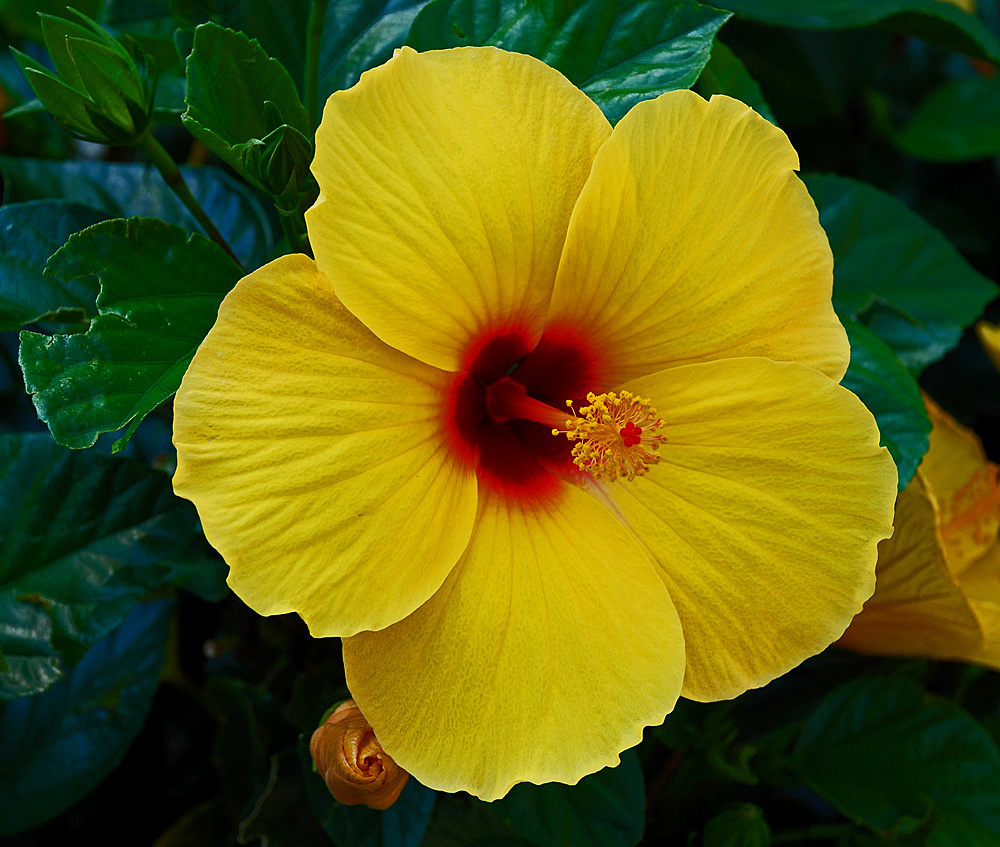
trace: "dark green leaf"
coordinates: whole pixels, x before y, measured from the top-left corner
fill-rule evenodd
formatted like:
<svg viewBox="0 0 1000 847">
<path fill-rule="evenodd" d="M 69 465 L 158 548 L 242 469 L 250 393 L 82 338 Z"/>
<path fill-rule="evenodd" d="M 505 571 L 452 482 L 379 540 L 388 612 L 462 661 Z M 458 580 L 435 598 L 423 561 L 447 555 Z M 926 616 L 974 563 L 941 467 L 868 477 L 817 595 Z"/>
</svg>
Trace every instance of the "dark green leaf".
<svg viewBox="0 0 1000 847">
<path fill-rule="evenodd" d="M 387 61 L 395 48 L 401 46 L 418 12 L 427 4 L 427 0 L 331 0 L 327 9 L 320 52 L 318 89 L 321 101 L 337 90 L 348 88 L 356 83 L 364 71 Z"/>
<path fill-rule="evenodd" d="M 750 74 L 743 62 L 724 44 L 716 39 L 712 46 L 711 57 L 698 78 L 697 89 L 703 96 L 708 97 L 714 94 L 723 94 L 740 100 L 748 105 L 772 123 L 776 122 L 759 86 Z"/>
<path fill-rule="evenodd" d="M 193 50 L 187 61 L 187 111 L 183 117 L 184 125 L 213 152 L 242 173 L 244 145 L 256 139 L 262 139 L 282 125 L 288 125 L 306 136 L 312 135 L 310 121 L 300 100 L 295 83 L 281 64 L 267 55 L 257 42 L 240 33 L 207 22 L 196 29 Z M 219 79 L 226 79 L 224 91 L 220 90 Z M 246 174 L 256 181 L 256 174 Z"/>
<path fill-rule="evenodd" d="M 86 653 L 69 677 L 42 694 L 0 704 L 0 835 L 8 835 L 34 827 L 78 801 L 118 763 L 143 723 L 163 666 L 172 605 L 166 601 L 139 604 L 121 625 Z"/>
<path fill-rule="evenodd" d="M 106 212 L 108 217 L 146 216 L 158 218 L 199 233 L 201 229 L 175 194 L 167 188 L 159 174 L 153 167 L 140 164 L 87 161 L 54 161 L 0 156 L 0 171 L 4 179 L 4 203 L 41 199 L 66 199 Z M 261 206 L 249 190 L 219 169 L 208 167 L 181 167 L 181 171 L 191 191 L 247 268 L 256 268 L 270 259 L 273 243 L 271 227 Z"/>
<path fill-rule="evenodd" d="M 771 843 L 771 832 L 763 811 L 760 807 L 750 803 L 745 803 L 722 812 L 711 819 L 705 827 L 703 834 L 703 847 L 768 847 Z"/>
<path fill-rule="evenodd" d="M 54 444 L 47 434 L 0 435 L 0 646 L 9 664 L 9 672 L 0 675 L 0 700 L 40 692 L 60 678 L 65 663 L 74 664 L 87 649 L 119 624 L 136 601 L 170 576 L 169 559 L 186 550 L 195 532 L 195 515 L 190 505 L 172 495 L 169 477 L 130 460 L 111 460 L 94 454 L 70 452 Z"/>
<path fill-rule="evenodd" d="M 994 61 L 1000 61 L 1000 43 L 980 20 L 950 3 L 939 0 L 807 0 L 716 0 L 713 5 L 732 11 L 741 17 L 766 23 L 796 28 L 847 29 L 879 24 L 891 29 L 920 37 L 949 48 Z"/>
<path fill-rule="evenodd" d="M 804 179 L 820 211 L 820 219 L 830 241 L 835 261 L 834 305 L 842 319 L 855 318 L 886 340 L 907 367 L 917 372 L 957 344 L 963 328 L 974 321 L 997 292 L 996 285 L 972 269 L 945 237 L 901 202 L 871 186 L 842 177 L 810 175 Z"/>
<path fill-rule="evenodd" d="M 176 391 L 195 351 L 214 323 L 221 300 L 239 279 L 240 269 L 215 243 L 154 218 L 131 218 L 104 222 L 76 235 L 51 258 L 45 274 L 69 281 L 96 275 L 101 285 L 96 304 L 99 312 L 85 333 L 49 336 L 28 332 L 21 333 L 20 359 L 26 386 L 40 415 L 58 443 L 78 449 L 94 445 L 99 434 L 129 427 L 112 449 L 120 450 L 144 417 Z"/>
<path fill-rule="evenodd" d="M 1000 752 L 990 735 L 965 711 L 945 699 L 929 695 L 915 683 L 895 677 L 868 677 L 845 684 L 827 696 L 806 723 L 796 745 L 794 766 L 802 779 L 848 817 L 882 832 L 907 832 L 928 818 L 931 828 L 928 844 L 936 847 L 1000 844 Z"/>
<path fill-rule="evenodd" d="M 293 748 L 271 755 L 269 776 L 260 788 L 249 812 L 239 824 L 239 843 L 248 844 L 258 838 L 262 847 L 299 847 L 303 845 L 320 845 L 329 843 L 315 819 L 307 813 L 306 787 L 304 780 L 311 776 L 318 779 L 314 774 L 304 772 L 300 752 Z"/>
<path fill-rule="evenodd" d="M 300 83 L 303 78 L 307 22 L 310 2 L 285 2 L 281 0 L 170 0 L 170 9 L 175 16 L 193 26 L 210 21 L 243 33 L 259 42 L 268 55 L 281 62 L 295 81 Z M 338 5 L 337 0 L 332 0 L 331 6 Z"/>
<path fill-rule="evenodd" d="M 95 209 L 62 200 L 52 200 L 3 205 L 0 209 L 0 330 L 12 330 L 45 317 L 48 321 L 56 318 L 51 313 L 62 312 L 61 318 L 80 320 L 94 311 L 96 288 L 86 282 L 76 281 L 67 283 L 43 273 L 48 258 L 73 234 L 107 217 Z"/>
<path fill-rule="evenodd" d="M 421 847 L 527 847 L 532 843 L 518 836 L 501 818 L 495 803 L 485 803 L 465 794 L 441 794 L 437 803 L 437 809 Z"/>
<path fill-rule="evenodd" d="M 929 445 L 930 422 L 915 378 L 909 373 L 890 347 L 864 326 L 852 320 L 844 320 L 851 347 L 851 362 L 843 381 L 843 385 L 859 396 L 875 417 L 881 434 L 881 443 L 888 448 L 897 466 L 899 490 L 903 490 L 912 477 Z"/>
<path fill-rule="evenodd" d="M 644 828 L 645 790 L 638 758 L 633 750 L 623 752 L 618 767 L 604 769 L 583 779 L 575 786 L 551 783 L 538 786 L 525 783 L 516 785 L 505 798 L 493 804 L 499 813 L 516 832 L 538 847 L 630 847 L 641 840 Z"/>
<path fill-rule="evenodd" d="M 986 77 L 975 76 L 953 80 L 937 88 L 921 103 L 916 112 L 904 128 L 894 135 L 894 140 L 903 151 L 915 157 L 933 161 L 952 162 L 972 160 L 1000 155 L 1000 76 Z"/>
<path fill-rule="evenodd" d="M 358 805 L 346 806 L 339 803 L 331 796 L 322 778 L 313 770 L 306 746 L 309 739 L 303 738 L 300 750 L 302 770 L 309 802 L 317 821 L 336 847 L 419 847 L 426 831 L 433 811 L 437 794 L 419 783 L 414 778 L 409 779 L 398 800 L 388 809 L 381 811 Z"/>
<path fill-rule="evenodd" d="M 612 122 L 619 120 L 636 102 L 656 96 L 665 91 L 691 87 L 708 61 L 714 36 L 729 15 L 688 0 L 526 0 L 500 4 L 492 0 L 433 0 L 416 18 L 406 41 L 418 50 L 471 45 L 491 45 L 536 56 L 562 72 L 597 103 Z"/>
</svg>

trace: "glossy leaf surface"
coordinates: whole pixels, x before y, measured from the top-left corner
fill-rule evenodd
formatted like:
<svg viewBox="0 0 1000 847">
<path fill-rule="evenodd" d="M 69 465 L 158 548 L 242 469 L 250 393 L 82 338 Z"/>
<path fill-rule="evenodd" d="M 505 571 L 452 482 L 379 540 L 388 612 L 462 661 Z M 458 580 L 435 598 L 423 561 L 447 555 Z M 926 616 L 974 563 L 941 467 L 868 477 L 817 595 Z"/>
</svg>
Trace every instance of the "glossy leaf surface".
<svg viewBox="0 0 1000 847">
<path fill-rule="evenodd" d="M 0 835 L 9 835 L 34 827 L 72 805 L 90 791 L 118 763 L 143 724 L 163 666 L 172 605 L 164 600 L 137 605 L 120 626 L 92 647 L 67 677 L 44 694 L 0 704 Z"/>
<path fill-rule="evenodd" d="M 0 676 L 0 700 L 33 694 L 48 688 L 92 645 L 119 624 L 137 600 L 172 574 L 168 559 L 187 549 L 195 530 L 195 515 L 189 504 L 173 496 L 167 475 L 128 460 L 110 460 L 91 453 L 75 453 L 55 445 L 47 434 L 0 435 L 0 647 L 10 668 Z"/>
<path fill-rule="evenodd" d="M 729 15 L 687 0 L 609 2 L 605 0 L 520 0 L 510 3 L 498 3 L 493 0 L 434 0 L 417 16 L 406 42 L 418 50 L 474 45 L 491 45 L 532 55 L 561 71 L 599 105 L 613 124 L 636 103 L 668 91 L 692 86 L 709 58 L 715 34 Z"/>
<path fill-rule="evenodd" d="M 96 275 L 101 285 L 96 304 L 99 312 L 85 333 L 51 336 L 22 332 L 20 358 L 27 388 L 43 421 L 48 425 L 58 443 L 75 448 L 92 447 L 100 433 L 128 428 L 114 449 L 120 449 L 144 417 L 175 392 L 195 351 L 214 322 L 222 298 L 241 276 L 238 267 L 215 243 L 153 218 L 131 218 L 105 222 L 71 238 L 51 259 L 45 274 L 70 281 Z"/>
<path fill-rule="evenodd" d="M 820 220 L 830 240 L 835 260 L 834 305 L 842 318 L 855 317 L 889 344 L 907 367 L 916 372 L 957 344 L 963 328 L 976 319 L 986 303 L 997 295 L 997 286 L 974 270 L 941 233 L 895 198 L 871 186 L 844 177 L 809 175 L 805 180 L 820 212 Z"/>
<path fill-rule="evenodd" d="M 57 317 L 77 322 L 94 311 L 95 288 L 85 282 L 64 282 L 52 276 L 43 276 L 43 270 L 48 259 L 74 233 L 106 218 L 102 212 L 82 205 L 61 200 L 6 204 L 0 208 L 0 330 L 14 330 L 43 318 L 51 320 Z M 50 314 L 58 311 L 62 312 L 61 316 Z"/>
<path fill-rule="evenodd" d="M 113 163 L 93 161 L 58 161 L 0 156 L 0 172 L 4 179 L 4 203 L 41 199 L 65 199 L 105 212 L 108 217 L 146 216 L 159 218 L 195 233 L 202 232 L 193 217 L 152 166 L 135 163 Z M 269 260 L 273 244 L 271 224 L 257 199 L 250 189 L 219 169 L 207 167 L 180 167 L 189 188 L 248 270 Z"/>
</svg>

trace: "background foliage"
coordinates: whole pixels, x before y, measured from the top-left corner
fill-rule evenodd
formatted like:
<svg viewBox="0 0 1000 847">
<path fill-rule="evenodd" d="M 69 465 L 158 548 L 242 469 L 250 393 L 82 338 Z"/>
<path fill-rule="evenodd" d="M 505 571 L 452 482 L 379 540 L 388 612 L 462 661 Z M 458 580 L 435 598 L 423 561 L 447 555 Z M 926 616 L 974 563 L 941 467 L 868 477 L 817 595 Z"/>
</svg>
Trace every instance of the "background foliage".
<svg viewBox="0 0 1000 847">
<path fill-rule="evenodd" d="M 25 847 L 87 837 L 109 844 L 225 844 L 445 847 L 672 844 L 736 847 L 772 845 L 1000 845 L 1000 674 L 965 665 L 861 657 L 833 648 L 762 690 L 715 705 L 684 702 L 615 768 L 587 777 L 578 785 L 519 786 L 496 804 L 431 791 L 411 780 L 398 803 L 386 812 L 337 805 L 309 765 L 307 738 L 328 706 L 347 695 L 337 641 L 311 639 L 295 616 L 260 619 L 227 592 L 224 566 L 201 536 L 192 507 L 171 494 L 170 400 L 221 299 L 243 273 L 305 244 L 301 213 L 317 194 L 308 166 L 320 103 L 406 43 L 420 50 L 486 43 L 535 55 L 559 69 L 616 121 L 636 102 L 682 86 L 741 98 L 789 133 L 836 257 L 834 304 L 852 339 L 853 360 L 845 382 L 872 409 L 906 486 L 929 443 L 921 386 L 981 435 L 993 459 L 1000 457 L 1000 378 L 967 329 L 982 313 L 998 318 L 993 280 L 1000 278 L 1000 7 L 982 0 L 975 15 L 946 0 L 332 0 L 77 0 L 75 6 L 120 38 L 148 86 L 135 85 L 133 107 L 94 82 L 88 100 L 138 127 L 134 137 L 107 147 L 72 139 L 48 113 L 83 108 L 54 82 L 43 106 L 18 66 L 49 68 L 45 12 L 66 16 L 61 0 L 0 0 L 0 37 L 27 59 L 0 52 L 0 175 L 0 826 L 4 843 Z M 218 230 L 215 234 L 161 175 L 184 184 Z M 65 83 L 93 71 L 54 66 Z"/>
</svg>

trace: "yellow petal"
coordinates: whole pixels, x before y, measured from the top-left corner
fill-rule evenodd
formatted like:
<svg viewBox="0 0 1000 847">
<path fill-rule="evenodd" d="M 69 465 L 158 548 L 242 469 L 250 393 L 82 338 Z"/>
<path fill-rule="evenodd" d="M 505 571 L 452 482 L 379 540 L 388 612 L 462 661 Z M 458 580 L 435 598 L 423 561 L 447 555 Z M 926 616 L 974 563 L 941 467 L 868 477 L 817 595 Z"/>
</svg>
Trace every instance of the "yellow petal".
<svg viewBox="0 0 1000 847">
<path fill-rule="evenodd" d="M 844 647 L 871 654 L 952 659 L 970 657 L 982 644 L 982 631 L 976 616 L 950 572 L 936 529 L 936 515 L 933 502 L 918 475 L 897 498 L 894 535 L 879 545 L 875 592 L 839 642 Z"/>
<path fill-rule="evenodd" d="M 617 762 L 620 752 L 640 741 L 643 726 L 660 723 L 673 706 L 683 677 L 684 647 L 676 611 L 648 559 L 617 521 L 584 491 L 568 485 L 559 499 L 537 509 L 519 508 L 494 495 L 481 495 L 479 516 L 467 553 L 439 592 L 409 618 L 381 632 L 359 634 L 343 642 L 348 687 L 388 753 L 423 784 L 445 791 L 467 790 L 488 801 L 504 795 L 516 781 L 575 783 L 580 777 Z"/>
<path fill-rule="evenodd" d="M 174 442 L 179 454 L 174 490 L 196 504 L 208 539 L 230 565 L 229 585 L 246 603 L 263 615 L 298 611 L 315 635 L 341 635 L 384 627 L 405 617 L 438 589 L 466 546 L 475 516 L 477 493 L 473 472 L 457 467 L 446 446 L 440 416 L 446 375 L 382 344 L 341 306 L 329 283 L 308 258 L 298 254 L 280 258 L 243 279 L 222 303 L 217 323 L 197 352 L 175 400 Z"/>
<path fill-rule="evenodd" d="M 328 275 L 344 304 L 386 343 L 437 367 L 456 370 L 471 342 L 485 330 L 513 326 L 535 339 L 542 327 L 569 218 L 597 149 L 611 131 L 599 109 L 559 73 L 533 58 L 489 48 L 469 48 L 419 54 L 403 47 L 390 62 L 364 74 L 358 84 L 329 98 L 317 136 L 317 154 L 312 167 L 323 193 L 306 218 L 319 268 Z"/>
<path fill-rule="evenodd" d="M 938 529 L 947 553 L 948 564 L 954 574 L 960 575 L 995 543 L 1000 525 L 1000 487 L 997 483 L 997 466 L 988 461 L 977 436 L 970 430 L 962 426 L 925 395 L 925 402 L 932 424 L 929 449 L 917 471 L 938 508 Z"/>
<path fill-rule="evenodd" d="M 831 307 L 832 256 L 812 199 L 794 173 L 799 161 L 785 134 L 737 100 L 715 95 L 710 102 L 687 90 L 671 92 L 633 107 L 601 149 L 572 217 L 551 306 L 552 323 L 586 328 L 596 349 L 604 353 L 612 383 L 651 373 L 676 364 L 737 356 L 760 356 L 810 365 L 839 380 L 847 368 L 849 349 L 845 334 Z"/>
<path fill-rule="evenodd" d="M 799 365 L 748 358 L 682 366 L 627 383 L 624 388 L 649 399 L 665 421 L 661 460 L 642 478 L 605 487 L 625 522 L 646 545 L 678 609 L 685 635 L 687 667 L 683 696 L 698 700 L 723 699 L 765 684 L 836 640 L 873 590 L 877 542 L 890 534 L 897 472 L 886 450 L 878 447 L 879 435 L 873 418 L 855 396 L 820 372 Z"/>
<path fill-rule="evenodd" d="M 976 333 L 982 346 L 995 367 L 1000 368 L 1000 326 L 981 319 L 975 326 Z"/>
<path fill-rule="evenodd" d="M 963 658 L 1000 670 L 1000 541 L 998 541 L 963 573 L 959 581 L 960 587 L 967 598 L 976 616 L 982 631 L 982 641 L 976 650 Z"/>
</svg>

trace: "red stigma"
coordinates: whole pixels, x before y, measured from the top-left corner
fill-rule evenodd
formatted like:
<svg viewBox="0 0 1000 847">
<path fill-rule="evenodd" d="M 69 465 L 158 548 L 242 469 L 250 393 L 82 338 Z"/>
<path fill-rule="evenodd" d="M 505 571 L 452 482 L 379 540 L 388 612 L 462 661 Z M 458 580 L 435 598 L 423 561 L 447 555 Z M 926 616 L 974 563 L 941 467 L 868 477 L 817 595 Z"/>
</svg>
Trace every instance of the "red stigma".
<svg viewBox="0 0 1000 847">
<path fill-rule="evenodd" d="M 642 428 L 635 425 L 633 421 L 628 421 L 625 427 L 620 429 L 620 435 L 623 441 L 625 447 L 631 447 L 641 443 Z"/>
</svg>

